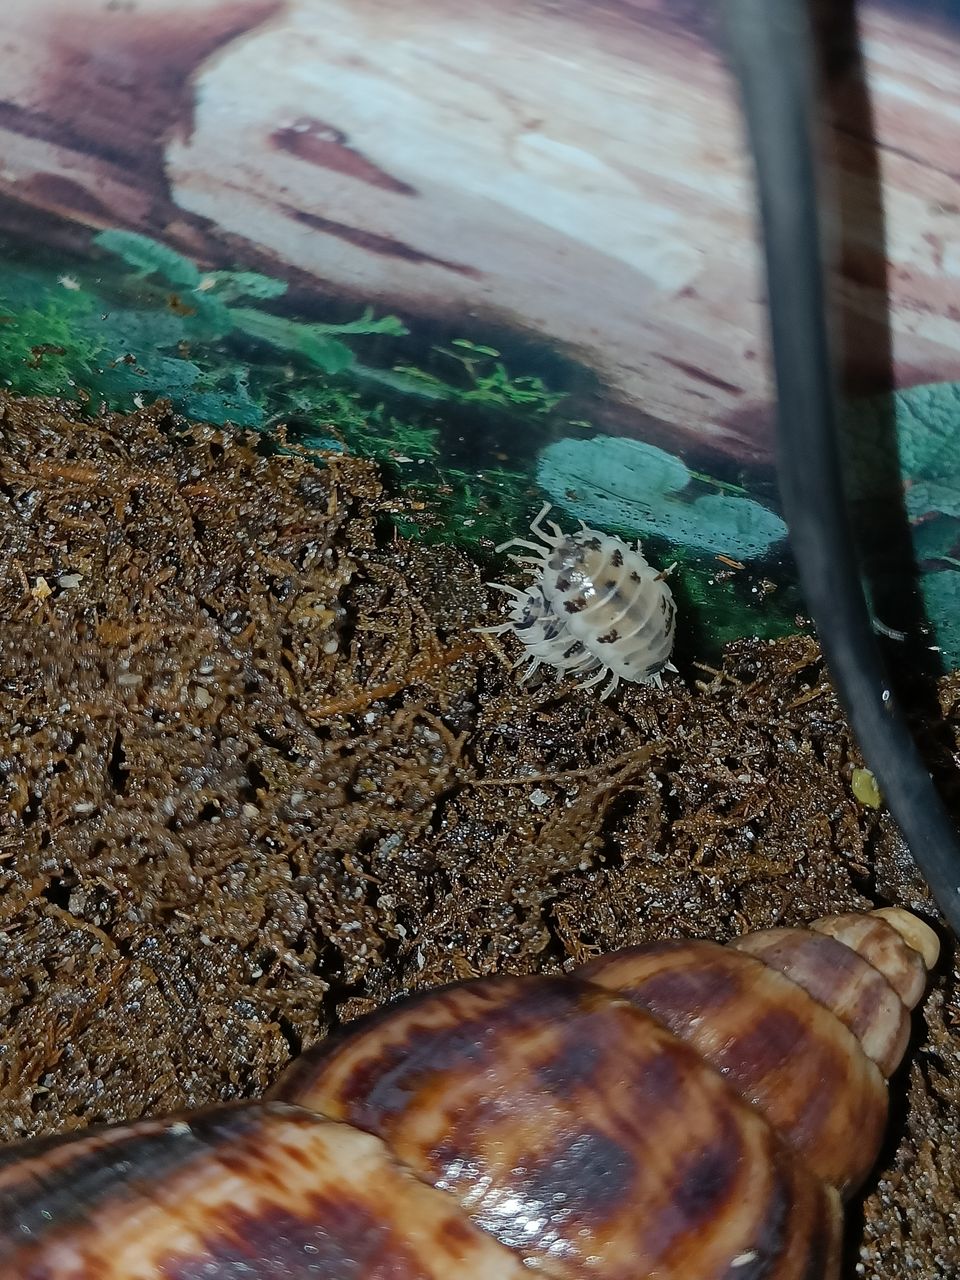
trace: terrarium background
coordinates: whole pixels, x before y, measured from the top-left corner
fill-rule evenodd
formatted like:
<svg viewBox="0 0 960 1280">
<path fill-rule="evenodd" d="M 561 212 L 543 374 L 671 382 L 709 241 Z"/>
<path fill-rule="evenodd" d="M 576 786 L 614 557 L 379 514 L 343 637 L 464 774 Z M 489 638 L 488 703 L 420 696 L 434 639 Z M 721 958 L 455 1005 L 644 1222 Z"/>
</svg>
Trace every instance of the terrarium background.
<svg viewBox="0 0 960 1280">
<path fill-rule="evenodd" d="M 730 81 L 711 25 L 712 1 L 464 0 L 7 0 L 0 23 L 0 375 L 11 392 L 68 397 L 68 410 L 1 397 L 0 641 L 0 1138 L 11 1138 L 259 1094 L 305 1043 L 401 991 L 477 972 L 545 971 L 654 935 L 716 936 L 890 900 L 934 918 L 934 907 L 882 803 L 856 782 L 861 763 L 811 638 L 735 641 L 715 674 L 694 665 L 725 639 L 794 632 L 800 606 L 772 486 L 769 382 L 748 165 Z M 836 290 L 844 304 L 851 490 L 880 584 L 923 588 L 879 616 L 960 666 L 958 418 L 960 182 L 946 158 L 956 153 L 958 3 L 864 5 L 860 10 L 877 129 L 867 120 L 848 48 L 836 44 L 830 93 L 846 238 Z M 661 691 L 631 685 L 606 704 L 554 684 L 518 689 L 509 662 L 470 633 L 495 607 L 485 586 L 496 541 L 517 534 L 548 496 L 566 524 L 578 516 L 644 542 L 653 562 L 677 561 L 683 674 Z M 955 1275 L 960 1003 L 947 960 L 919 1019 L 909 1065 L 895 1082 L 889 1148 L 851 1223 L 849 1272 L 874 1280 Z M 941 682 L 938 707 L 909 703 L 925 724 L 924 752 L 954 803 L 960 698 L 956 673 Z M 290 443 L 334 448 L 320 463 L 268 445 L 285 420 Z M 148 407 L 159 396 L 206 428 Z M 887 223 L 884 244 L 877 216 L 877 162 Z"/>
<path fill-rule="evenodd" d="M 5 233 L 0 294 L 0 375 L 15 392 L 64 392 L 121 410 L 164 396 L 189 417 L 268 430 L 285 418 L 294 438 L 370 456 L 413 495 L 401 529 L 483 551 L 520 530 L 547 497 L 563 514 L 648 542 L 651 559 L 680 560 L 675 588 L 703 653 L 737 634 L 784 635 L 803 621 L 771 477 L 771 396 L 749 162 L 709 0 L 485 4 L 431 0 L 396 7 L 373 0 L 12 0 L 5 11 L 0 66 L 0 228 Z M 943 160 L 955 146 L 960 5 L 950 0 L 864 4 L 859 12 L 870 107 L 837 5 L 823 6 L 843 242 L 837 278 L 850 405 L 850 473 L 861 517 L 899 507 L 912 539 L 895 547 L 868 527 L 872 578 L 898 589 L 877 603 L 882 620 L 960 664 L 960 470 L 954 443 L 960 372 L 960 179 Z"/>
</svg>

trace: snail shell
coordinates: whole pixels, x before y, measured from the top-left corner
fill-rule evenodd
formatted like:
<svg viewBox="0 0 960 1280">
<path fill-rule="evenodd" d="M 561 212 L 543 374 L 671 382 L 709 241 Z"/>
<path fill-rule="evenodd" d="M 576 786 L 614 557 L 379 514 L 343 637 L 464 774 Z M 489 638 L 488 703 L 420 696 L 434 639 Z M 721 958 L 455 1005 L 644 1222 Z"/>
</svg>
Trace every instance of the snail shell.
<svg viewBox="0 0 960 1280">
<path fill-rule="evenodd" d="M 516 538 L 497 549 L 520 546 L 534 553 L 514 559 L 533 568 L 534 578 L 525 591 L 497 583 L 489 584 L 511 596 L 507 622 L 477 630 L 491 634 L 515 633 L 526 649 L 517 666 L 529 661 L 520 681 L 525 682 L 542 664 L 553 667 L 557 672 L 582 676 L 581 687 L 589 688 L 610 677 L 600 696 L 602 700 L 611 694 L 620 680 L 661 685 L 661 671 L 674 669 L 669 662 L 674 640 L 675 606 L 664 573 L 656 572 L 642 555 L 639 542 L 632 548 L 621 539 L 587 527 L 567 536 L 551 521 L 549 533 L 542 523 L 551 506 L 547 503 L 529 528 L 542 544 Z"/>
<path fill-rule="evenodd" d="M 910 1014 L 937 954 L 936 936 L 907 912 L 827 917 L 806 929 L 774 929 L 745 936 L 730 946 L 679 940 L 632 948 L 595 960 L 569 977 L 489 978 L 421 993 L 360 1021 L 294 1062 L 266 1102 L 242 1104 L 172 1121 L 155 1120 L 0 1151 L 0 1280 L 287 1280 L 318 1276 L 357 1280 L 520 1280 L 532 1268 L 558 1280 L 830 1280 L 838 1274 L 842 1199 L 859 1185 L 876 1156 L 886 1116 L 886 1075 L 897 1066 L 907 1041 Z"/>
</svg>

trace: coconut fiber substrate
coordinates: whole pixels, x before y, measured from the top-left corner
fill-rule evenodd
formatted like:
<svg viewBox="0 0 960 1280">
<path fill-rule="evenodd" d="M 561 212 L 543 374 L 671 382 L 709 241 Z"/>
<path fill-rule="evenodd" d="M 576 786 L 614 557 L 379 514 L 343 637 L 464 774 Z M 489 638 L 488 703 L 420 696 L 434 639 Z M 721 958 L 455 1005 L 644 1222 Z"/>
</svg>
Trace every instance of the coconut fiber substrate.
<svg viewBox="0 0 960 1280">
<path fill-rule="evenodd" d="M 724 940 L 746 930 L 889 901 L 936 914 L 887 814 L 855 796 L 851 775 L 860 762 L 811 638 L 733 644 L 715 675 L 689 665 L 662 690 L 624 685 L 609 703 L 550 680 L 522 691 L 508 670 L 517 653 L 469 630 L 493 618 L 494 602 L 476 565 L 456 551 L 397 540 L 385 515 L 403 500 L 384 496 L 373 465 L 335 454 L 316 458 L 267 450 L 259 438 L 186 423 L 159 407 L 90 421 L 74 405 L 1 399 L 0 424 L 0 1139 L 8 1140 L 260 1094 L 303 1046 L 401 991 L 481 973 L 553 971 L 626 943 L 687 934 Z M 960 1004 L 949 952 L 917 1020 L 909 1062 L 893 1081 L 889 1142 L 863 1198 L 851 1208 L 848 1274 L 875 1280 L 936 1280 L 960 1274 Z M 960 738 L 960 680 L 942 682 L 941 713 Z"/>
</svg>

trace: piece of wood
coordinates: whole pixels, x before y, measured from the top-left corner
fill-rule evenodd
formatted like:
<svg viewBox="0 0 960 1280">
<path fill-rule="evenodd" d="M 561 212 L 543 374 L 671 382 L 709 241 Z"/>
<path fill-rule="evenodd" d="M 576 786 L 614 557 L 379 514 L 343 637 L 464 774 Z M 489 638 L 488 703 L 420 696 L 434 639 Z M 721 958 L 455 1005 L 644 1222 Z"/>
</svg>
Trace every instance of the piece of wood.
<svg viewBox="0 0 960 1280">
<path fill-rule="evenodd" d="M 319 291 L 441 321 L 462 337 L 514 333 L 559 349 L 599 379 L 601 390 L 577 404 L 600 426 L 641 434 L 676 450 L 688 443 L 746 460 L 768 461 L 770 386 L 750 172 L 733 87 L 711 27 L 707 0 L 678 5 L 667 0 L 492 0 L 481 6 L 462 0 L 292 0 L 284 7 L 267 0 L 145 0 L 111 9 L 91 0 L 8 0 L 0 62 L 0 176 L 10 225 L 25 204 L 92 226 L 125 225 L 159 235 L 217 266 L 244 260 L 312 283 Z M 843 230 L 842 328 L 850 386 L 863 391 L 888 384 L 892 358 L 901 384 L 960 378 L 960 177 L 946 159 L 956 150 L 960 101 L 956 62 L 960 30 L 876 4 L 863 17 L 884 188 L 887 250 L 882 247 L 868 118 L 848 66 L 830 82 Z M 891 351 L 884 330 L 884 285 L 893 298 Z"/>
</svg>

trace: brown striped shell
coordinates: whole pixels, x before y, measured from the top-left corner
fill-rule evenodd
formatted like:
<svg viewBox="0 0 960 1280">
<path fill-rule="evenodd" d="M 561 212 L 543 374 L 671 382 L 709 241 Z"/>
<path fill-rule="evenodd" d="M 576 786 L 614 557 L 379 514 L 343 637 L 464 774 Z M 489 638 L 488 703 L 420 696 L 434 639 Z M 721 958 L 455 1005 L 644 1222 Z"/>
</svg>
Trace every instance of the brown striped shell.
<svg viewBox="0 0 960 1280">
<path fill-rule="evenodd" d="M 910 1014 L 936 956 L 936 937 L 911 915 L 895 912 L 830 917 L 804 929 L 775 929 L 749 935 L 730 945 L 676 941 L 628 949 L 592 962 L 569 977 L 487 978 L 417 995 L 361 1021 L 292 1064 L 268 1102 L 243 1104 L 173 1121 L 152 1121 L 0 1150 L 0 1280 L 334 1280 L 518 1280 L 532 1269 L 560 1280 L 833 1280 L 838 1270 L 841 1198 L 859 1185 L 877 1154 L 886 1115 L 886 1079 L 904 1052 Z"/>
</svg>

